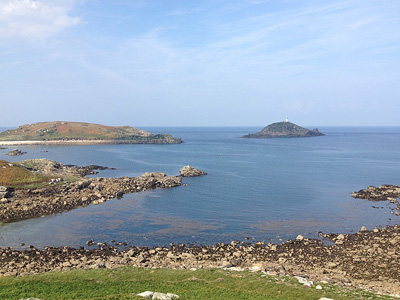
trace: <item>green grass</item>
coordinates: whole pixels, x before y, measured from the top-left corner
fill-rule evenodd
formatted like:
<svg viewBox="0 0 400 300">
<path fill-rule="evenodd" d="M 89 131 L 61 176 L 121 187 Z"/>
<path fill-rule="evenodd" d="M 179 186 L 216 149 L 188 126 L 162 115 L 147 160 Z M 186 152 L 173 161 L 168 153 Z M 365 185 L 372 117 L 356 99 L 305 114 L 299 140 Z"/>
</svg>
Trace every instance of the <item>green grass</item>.
<svg viewBox="0 0 400 300">
<path fill-rule="evenodd" d="M 200 270 L 196 271 L 159 269 L 155 270 L 147 269 L 136 269 L 129 267 L 124 267 L 111 270 L 107 269 L 87 270 L 76 270 L 63 273 L 59 272 L 53 272 L 22 277 L 6 277 L 0 278 L 0 299 L 16 299 L 34 297 L 47 300 L 56 299 L 144 299 L 133 295 L 147 290 L 168 293 L 173 293 L 179 295 L 181 299 L 264 299 L 306 299 L 311 300 L 326 297 L 337 300 L 352 299 L 390 299 L 389 297 L 379 296 L 358 290 L 342 289 L 332 286 L 323 286 L 323 291 L 304 287 L 295 280 L 287 278 L 261 277 L 261 274 L 242 272 L 238 273 L 219 270 Z"/>
<path fill-rule="evenodd" d="M 32 161 L 27 161 L 11 163 L 0 159 L 0 185 L 21 189 L 25 189 L 42 188 L 49 186 L 49 181 L 53 178 L 57 178 L 62 177 L 63 181 L 55 184 L 58 185 L 78 181 L 83 179 L 79 177 L 70 175 L 68 176 L 52 175 L 46 175 L 29 170 L 27 168 L 34 170 L 38 169 L 36 164 Z"/>
<path fill-rule="evenodd" d="M 0 159 L 0 185 L 11 187 L 16 187 L 27 186 L 31 185 L 34 186 L 39 184 L 47 183 L 52 177 L 32 172 L 21 166 L 17 164 L 8 162 Z"/>
</svg>

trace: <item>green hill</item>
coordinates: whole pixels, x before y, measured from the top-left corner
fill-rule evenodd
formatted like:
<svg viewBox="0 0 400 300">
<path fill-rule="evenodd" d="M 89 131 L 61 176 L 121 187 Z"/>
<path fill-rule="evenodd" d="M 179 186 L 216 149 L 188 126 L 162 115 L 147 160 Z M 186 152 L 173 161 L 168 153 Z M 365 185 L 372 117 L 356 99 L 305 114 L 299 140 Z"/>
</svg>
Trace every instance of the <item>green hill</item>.
<svg viewBox="0 0 400 300">
<path fill-rule="evenodd" d="M 52 122 L 43 122 L 19 126 L 18 128 L 5 131 L 0 133 L 0 141 L 46 141 L 69 140 L 85 140 L 89 141 L 104 140 L 109 140 L 122 142 L 153 143 L 178 143 L 183 142 L 178 138 L 174 138 L 168 134 L 153 134 L 147 131 L 127 126 L 109 126 L 97 124 L 78 122 L 72 122 L 54 121 Z"/>
</svg>

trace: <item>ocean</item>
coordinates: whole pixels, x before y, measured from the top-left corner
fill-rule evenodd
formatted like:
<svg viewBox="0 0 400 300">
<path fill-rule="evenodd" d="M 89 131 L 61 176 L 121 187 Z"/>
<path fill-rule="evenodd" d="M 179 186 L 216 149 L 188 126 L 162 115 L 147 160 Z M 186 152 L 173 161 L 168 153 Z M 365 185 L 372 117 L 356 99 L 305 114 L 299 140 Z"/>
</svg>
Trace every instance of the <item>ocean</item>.
<svg viewBox="0 0 400 300">
<path fill-rule="evenodd" d="M 101 145 L 79 146 L 29 146 L 17 147 L 28 153 L 21 157 L 6 156 L 7 150 L 0 150 L 0 159 L 12 161 L 34 158 L 47 158 L 67 164 L 85 165 L 94 164 L 113 167 L 117 169 L 101 171 L 97 176 L 109 177 L 138 176 L 145 172 L 161 171 L 171 175 L 178 175 L 180 168 L 186 164 L 208 172 L 207 176 L 182 179 L 188 185 L 169 189 L 160 189 L 126 195 L 120 200 L 115 199 L 100 205 L 93 205 L 54 215 L 0 225 L 0 247 L 19 247 L 20 243 L 37 247 L 52 246 L 85 246 L 86 240 L 93 239 L 97 242 L 124 241 L 137 246 L 159 246 L 171 243 L 202 244 L 212 244 L 234 240 L 276 242 L 294 238 L 299 234 L 309 237 L 318 237 L 318 232 L 331 233 L 352 233 L 365 226 L 369 229 L 398 223 L 399 217 L 390 214 L 387 202 L 371 202 L 352 198 L 350 192 L 365 188 L 369 185 L 400 184 L 400 127 L 319 127 L 320 131 L 327 135 L 321 137 L 280 139 L 241 139 L 240 136 L 258 131 L 261 127 L 151 127 L 146 129 L 154 133 L 169 133 L 184 140 L 184 144 L 164 145 Z"/>
</svg>

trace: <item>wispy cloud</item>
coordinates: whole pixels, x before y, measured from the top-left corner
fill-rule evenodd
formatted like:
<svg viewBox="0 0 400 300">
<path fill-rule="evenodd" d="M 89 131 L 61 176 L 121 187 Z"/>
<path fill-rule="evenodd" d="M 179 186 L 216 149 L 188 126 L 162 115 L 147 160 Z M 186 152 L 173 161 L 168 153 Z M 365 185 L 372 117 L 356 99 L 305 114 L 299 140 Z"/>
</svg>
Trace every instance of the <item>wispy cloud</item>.
<svg viewBox="0 0 400 300">
<path fill-rule="evenodd" d="M 72 7 L 74 1 L 60 1 L 38 0 L 8 0 L 0 2 L 0 37 L 13 38 L 30 38 L 28 39 L 45 38 L 55 35 L 63 29 L 77 25 L 80 21 L 79 17 L 70 16 L 69 12 Z"/>
<path fill-rule="evenodd" d="M 308 115 L 313 123 L 333 119 L 342 112 L 355 111 L 365 102 L 371 103 L 379 98 L 381 108 L 393 106 L 399 95 L 398 82 L 400 66 L 400 22 L 398 16 L 400 2 L 396 0 L 366 1 L 354 0 L 341 0 L 333 2 L 314 0 L 295 1 L 253 0 L 209 0 L 189 1 L 137 0 L 96 1 L 70 0 L 0 0 L 0 41 L 5 40 L 0 59 L 9 62 L 24 62 L 17 65 L 1 64 L 5 74 L 13 73 L 14 77 L 7 75 L 9 95 L 15 95 L 15 88 L 33 85 L 26 71 L 29 67 L 32 73 L 39 73 L 35 86 L 41 88 L 37 99 L 42 99 L 47 88 L 47 99 L 62 97 L 80 102 L 93 103 L 90 97 L 95 90 L 98 103 L 113 98 L 113 106 L 122 105 L 127 113 L 133 106 L 144 124 L 148 101 L 154 101 L 154 115 L 163 119 L 165 110 L 190 116 L 189 124 L 198 115 L 198 124 L 204 123 L 203 116 L 208 116 L 213 124 L 232 124 L 241 115 L 253 116 L 242 122 L 248 124 L 263 123 L 267 114 L 286 113 Z M 71 35 L 57 35 L 62 31 L 79 24 Z M 23 42 L 9 44 L 5 37 L 19 37 Z M 29 37 L 44 42 L 23 44 Z M 70 93 L 61 95 L 58 91 L 67 86 Z"/>
</svg>

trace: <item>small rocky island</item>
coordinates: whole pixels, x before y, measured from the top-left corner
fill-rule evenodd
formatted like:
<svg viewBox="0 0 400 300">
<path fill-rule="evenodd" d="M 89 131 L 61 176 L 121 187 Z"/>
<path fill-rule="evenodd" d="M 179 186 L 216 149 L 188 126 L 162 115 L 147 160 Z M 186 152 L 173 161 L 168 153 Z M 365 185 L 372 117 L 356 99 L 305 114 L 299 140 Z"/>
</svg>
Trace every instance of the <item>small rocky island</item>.
<svg viewBox="0 0 400 300">
<path fill-rule="evenodd" d="M 71 144 L 83 145 L 90 144 L 173 144 L 182 143 L 182 139 L 173 137 L 169 134 L 153 134 L 147 131 L 127 126 L 109 126 L 97 124 L 77 122 L 52 121 L 54 122 L 45 122 L 23 125 L 15 129 L 0 132 L 0 145 L 17 145 L 40 144 L 54 144 L 58 145 Z"/>
<path fill-rule="evenodd" d="M 297 125 L 290 122 L 286 120 L 287 121 L 274 123 L 267 126 L 260 131 L 254 134 L 249 134 L 242 137 L 243 138 L 281 138 L 300 137 L 304 137 L 323 136 L 324 134 L 320 132 L 316 129 L 310 130 Z"/>
<path fill-rule="evenodd" d="M 11 156 L 20 156 L 27 153 L 17 149 L 9 151 L 6 155 Z"/>
</svg>

